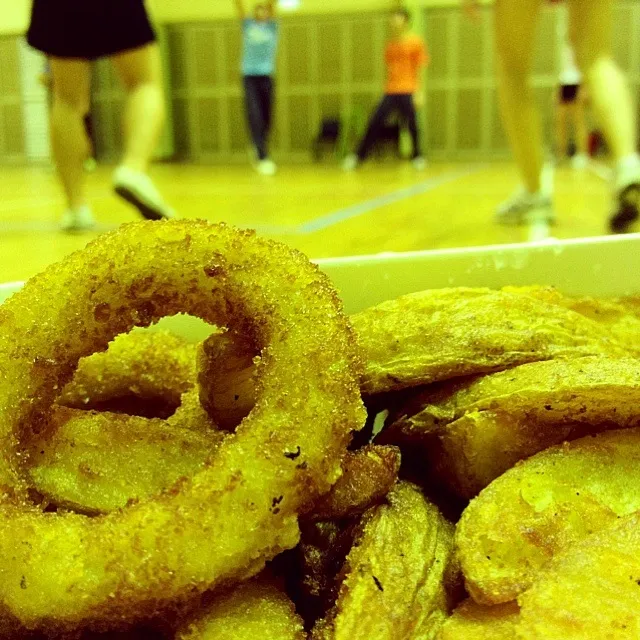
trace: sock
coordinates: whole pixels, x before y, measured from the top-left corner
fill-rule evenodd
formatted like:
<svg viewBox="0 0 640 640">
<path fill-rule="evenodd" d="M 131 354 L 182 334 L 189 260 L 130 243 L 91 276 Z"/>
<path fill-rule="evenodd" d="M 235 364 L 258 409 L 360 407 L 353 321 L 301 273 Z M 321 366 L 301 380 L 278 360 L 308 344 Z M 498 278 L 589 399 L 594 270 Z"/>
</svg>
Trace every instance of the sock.
<svg viewBox="0 0 640 640">
<path fill-rule="evenodd" d="M 622 157 L 617 161 L 616 167 L 618 171 L 622 172 L 627 171 L 631 171 L 640 168 L 640 155 L 637 153 L 633 153 Z"/>
</svg>

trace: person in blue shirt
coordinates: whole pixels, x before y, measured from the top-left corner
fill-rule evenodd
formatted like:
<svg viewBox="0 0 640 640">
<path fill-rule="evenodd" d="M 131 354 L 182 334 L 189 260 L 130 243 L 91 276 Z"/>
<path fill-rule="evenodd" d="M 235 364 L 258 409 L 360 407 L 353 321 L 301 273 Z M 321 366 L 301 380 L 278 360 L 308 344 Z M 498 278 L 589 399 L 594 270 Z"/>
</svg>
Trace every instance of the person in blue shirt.
<svg viewBox="0 0 640 640">
<path fill-rule="evenodd" d="M 275 18 L 275 0 L 256 3 L 252 17 L 248 17 L 243 0 L 234 0 L 238 13 L 242 21 L 243 46 L 242 61 L 242 70 L 247 118 L 258 161 L 256 168 L 262 175 L 273 175 L 276 171 L 276 166 L 269 156 L 268 141 L 271 128 L 274 98 L 274 83 L 273 79 L 278 40 L 278 24 Z"/>
</svg>

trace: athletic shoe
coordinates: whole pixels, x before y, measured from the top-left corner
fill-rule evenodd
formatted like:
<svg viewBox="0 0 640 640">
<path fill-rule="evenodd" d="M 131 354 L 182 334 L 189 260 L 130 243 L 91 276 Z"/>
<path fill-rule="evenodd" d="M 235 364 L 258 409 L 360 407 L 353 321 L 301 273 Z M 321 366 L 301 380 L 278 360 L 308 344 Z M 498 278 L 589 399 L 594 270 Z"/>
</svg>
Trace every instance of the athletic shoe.
<svg viewBox="0 0 640 640">
<path fill-rule="evenodd" d="M 424 157 L 418 156 L 412 160 L 412 164 L 414 168 L 418 171 L 423 171 L 426 167 L 427 163 Z"/>
<path fill-rule="evenodd" d="M 551 197 L 541 191 L 533 194 L 521 187 L 514 195 L 499 206 L 496 212 L 496 222 L 505 225 L 516 225 L 546 222 L 548 224 L 555 222 L 555 216 Z"/>
<path fill-rule="evenodd" d="M 639 212 L 640 200 L 640 180 L 636 183 L 631 184 L 619 192 L 617 199 L 617 210 L 611 218 L 609 223 L 610 229 L 613 233 L 623 233 L 627 232 L 632 224 L 637 221 L 640 216 Z"/>
<path fill-rule="evenodd" d="M 63 215 L 60 224 L 60 231 L 71 233 L 78 232 L 84 232 L 92 230 L 95 226 L 95 221 L 92 212 L 87 205 L 75 210 L 68 209 Z"/>
<path fill-rule="evenodd" d="M 149 176 L 142 172 L 136 171 L 124 166 L 119 166 L 114 173 L 113 184 L 115 192 L 127 202 L 137 208 L 142 216 L 149 220 L 163 220 L 175 218 L 175 213 L 164 200 Z"/>
<path fill-rule="evenodd" d="M 639 218 L 640 196 L 640 158 L 635 155 L 621 161 L 615 171 L 614 178 L 614 191 L 617 202 L 617 210 L 610 220 L 610 229 L 615 233 L 623 233 L 628 231 L 629 226 Z"/>
<path fill-rule="evenodd" d="M 359 157 L 355 154 L 351 154 L 346 156 L 342 163 L 342 167 L 343 171 L 348 172 L 352 172 L 358 167 L 359 163 Z"/>
<path fill-rule="evenodd" d="M 269 159 L 265 159 L 259 161 L 256 167 L 257 172 L 262 175 L 267 176 L 271 176 L 275 175 L 277 171 L 277 167 L 273 161 Z"/>
<path fill-rule="evenodd" d="M 572 157 L 571 161 L 571 165 L 572 169 L 579 170 L 584 170 L 588 167 L 589 159 L 586 154 L 577 154 Z"/>
</svg>

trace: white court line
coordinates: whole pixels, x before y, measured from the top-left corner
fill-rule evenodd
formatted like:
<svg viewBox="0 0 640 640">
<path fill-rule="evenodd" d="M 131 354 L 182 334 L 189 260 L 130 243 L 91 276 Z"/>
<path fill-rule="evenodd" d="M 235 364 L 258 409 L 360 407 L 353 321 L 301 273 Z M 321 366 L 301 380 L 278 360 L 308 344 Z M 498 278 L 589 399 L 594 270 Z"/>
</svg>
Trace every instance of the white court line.
<svg viewBox="0 0 640 640">
<path fill-rule="evenodd" d="M 476 166 L 454 171 L 447 172 L 410 186 L 401 188 L 383 195 L 319 216 L 308 221 L 297 225 L 257 224 L 253 225 L 243 221 L 232 224 L 241 228 L 253 229 L 260 233 L 272 235 L 308 235 L 342 223 L 348 220 L 365 215 L 383 207 L 430 192 L 441 186 L 452 183 L 460 178 L 477 172 L 481 168 Z M 55 222 L 25 222 L 0 222 L 0 232 L 11 233 L 46 233 L 59 230 Z M 118 225 L 98 225 L 95 230 L 99 232 L 115 229 Z"/>
<path fill-rule="evenodd" d="M 613 176 L 613 170 L 609 167 L 603 163 L 592 160 L 587 165 L 588 170 L 603 180 L 608 182 L 612 180 Z"/>
<path fill-rule="evenodd" d="M 386 194 L 349 206 L 342 208 L 330 213 L 311 220 L 296 227 L 298 234 L 305 235 L 326 229 L 346 221 L 372 212 L 383 207 L 430 192 L 439 187 L 479 171 L 479 167 L 468 167 L 461 170 L 450 171 L 413 185 L 401 188 Z"/>
<path fill-rule="evenodd" d="M 33 221 L 27 221 L 23 222 L 0 222 L 0 233 L 48 233 L 60 231 L 59 224 L 55 222 Z M 100 233 L 115 230 L 120 225 L 114 224 L 97 224 L 91 232 Z"/>
</svg>

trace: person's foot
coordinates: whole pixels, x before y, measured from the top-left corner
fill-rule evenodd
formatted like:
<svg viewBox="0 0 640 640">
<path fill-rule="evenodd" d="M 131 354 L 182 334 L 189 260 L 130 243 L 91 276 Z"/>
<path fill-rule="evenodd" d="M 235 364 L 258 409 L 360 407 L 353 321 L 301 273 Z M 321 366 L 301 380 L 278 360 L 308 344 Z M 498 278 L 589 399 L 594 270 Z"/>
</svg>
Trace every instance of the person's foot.
<svg viewBox="0 0 640 640">
<path fill-rule="evenodd" d="M 626 233 L 629 229 L 640 217 L 640 180 L 636 183 L 631 184 L 619 193 L 617 200 L 617 210 L 610 219 L 609 223 L 610 229 L 613 233 Z"/>
<path fill-rule="evenodd" d="M 587 168 L 589 160 L 588 155 L 579 153 L 573 156 L 571 160 L 571 168 L 575 170 L 583 170 Z"/>
<path fill-rule="evenodd" d="M 420 156 L 413 158 L 412 163 L 413 167 L 418 171 L 423 171 L 426 167 L 427 164 L 425 158 L 421 156 Z"/>
<path fill-rule="evenodd" d="M 95 221 L 92 212 L 88 206 L 83 206 L 77 209 L 69 209 L 65 211 L 60 222 L 60 230 L 64 232 L 73 233 L 79 233 L 92 230 L 95 226 Z"/>
<path fill-rule="evenodd" d="M 113 184 L 115 192 L 127 202 L 137 208 L 141 215 L 148 220 L 165 220 L 175 218 L 175 211 L 165 202 L 160 193 L 148 175 L 142 172 L 131 169 L 125 166 L 119 166 L 114 173 Z"/>
<path fill-rule="evenodd" d="M 536 193 L 531 193 L 522 187 L 514 195 L 499 206 L 496 212 L 495 220 L 500 224 L 507 225 L 514 225 L 538 223 L 544 223 L 551 224 L 555 222 L 555 216 L 551 196 L 540 191 Z"/>
<path fill-rule="evenodd" d="M 358 167 L 359 161 L 357 154 L 350 154 L 343 159 L 342 166 L 343 171 L 349 172 L 353 171 Z"/>
<path fill-rule="evenodd" d="M 640 216 L 640 158 L 634 156 L 623 160 L 618 166 L 615 172 L 614 185 L 614 191 L 616 195 L 617 209 L 609 222 L 611 231 L 615 233 L 625 233 L 633 223 L 637 221 Z"/>
<path fill-rule="evenodd" d="M 261 175 L 267 176 L 271 176 L 275 175 L 277 171 L 277 167 L 273 161 L 269 159 L 264 159 L 259 161 L 256 167 L 257 172 Z"/>
</svg>

